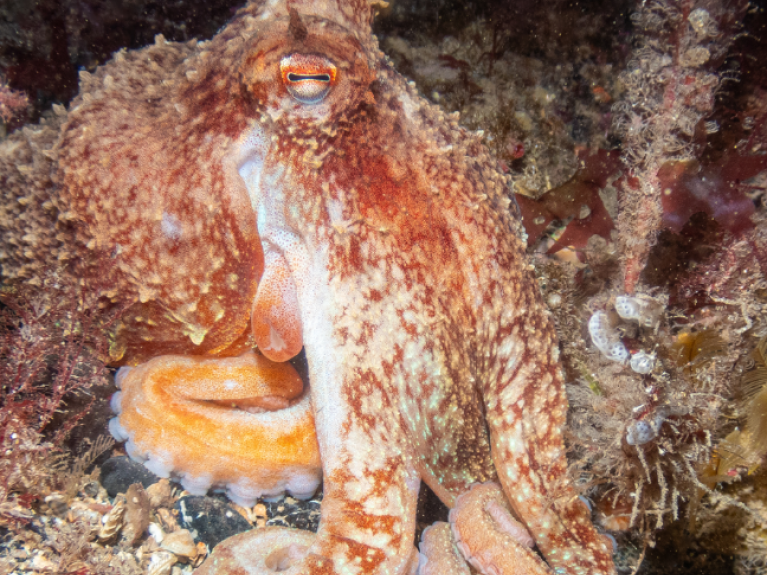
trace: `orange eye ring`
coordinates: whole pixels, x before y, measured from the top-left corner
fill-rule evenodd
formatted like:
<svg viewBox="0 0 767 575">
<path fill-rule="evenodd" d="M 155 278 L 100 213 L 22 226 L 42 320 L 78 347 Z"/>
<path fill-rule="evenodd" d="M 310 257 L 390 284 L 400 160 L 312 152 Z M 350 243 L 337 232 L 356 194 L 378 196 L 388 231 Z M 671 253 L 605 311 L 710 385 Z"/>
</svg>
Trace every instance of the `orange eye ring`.
<svg viewBox="0 0 767 575">
<path fill-rule="evenodd" d="M 282 80 L 289 94 L 300 103 L 309 105 L 321 102 L 330 91 L 336 80 L 337 69 L 334 64 L 324 57 L 310 54 L 291 54 L 283 58 L 280 62 L 280 69 Z"/>
</svg>

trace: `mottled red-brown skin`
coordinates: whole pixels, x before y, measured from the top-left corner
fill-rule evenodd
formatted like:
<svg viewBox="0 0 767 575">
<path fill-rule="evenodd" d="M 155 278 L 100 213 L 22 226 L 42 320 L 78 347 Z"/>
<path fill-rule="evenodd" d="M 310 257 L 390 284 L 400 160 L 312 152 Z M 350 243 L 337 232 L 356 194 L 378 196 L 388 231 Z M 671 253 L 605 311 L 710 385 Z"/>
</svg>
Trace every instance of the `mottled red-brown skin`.
<svg viewBox="0 0 767 575">
<path fill-rule="evenodd" d="M 133 364 L 157 355 L 173 353 L 216 354 L 229 347 L 231 356 L 246 348 L 247 331 L 250 307 L 264 262 L 252 212 L 241 179 L 226 166 L 227 148 L 233 135 L 245 127 L 245 103 L 219 84 L 229 75 L 215 69 L 193 88 L 187 74 L 194 59 L 204 59 L 197 43 L 168 44 L 159 36 L 156 44 L 138 52 L 119 52 L 113 61 L 92 75 L 82 71 L 80 94 L 73 102 L 58 145 L 58 178 L 75 218 L 88 223 L 83 229 L 84 242 L 107 257 L 121 301 L 138 300 L 125 316 L 117 338 L 119 356 Z"/>
<path fill-rule="evenodd" d="M 264 261 L 277 261 L 293 281 L 312 386 L 312 398 L 324 476 L 324 496 L 319 534 L 303 561 L 286 572 L 291 574 L 406 573 L 413 567 L 413 538 L 418 487 L 423 479 L 449 507 L 475 482 L 499 481 L 515 514 L 531 534 L 549 566 L 561 573 L 613 574 L 610 544 L 594 530 L 588 511 L 568 482 L 562 433 L 567 409 L 555 335 L 525 254 L 517 214 L 510 203 L 506 183 L 480 139 L 422 98 L 389 64 L 370 32 L 371 7 L 362 0 L 299 1 L 249 5 L 212 41 L 191 47 L 160 43 L 110 64 L 85 81 L 84 93 L 75 103 L 58 150 L 61 181 L 98 247 L 115 255 L 119 284 L 141 296 L 153 326 L 138 312 L 121 340 L 135 357 L 152 351 L 143 342 L 160 342 L 162 351 L 220 353 L 247 335 L 246 319 Z M 324 97 L 312 103 L 297 101 L 280 71 L 280 62 L 294 54 L 317 57 L 338 71 Z M 224 554 L 206 567 L 206 573 L 238 574 L 237 558 Z"/>
</svg>

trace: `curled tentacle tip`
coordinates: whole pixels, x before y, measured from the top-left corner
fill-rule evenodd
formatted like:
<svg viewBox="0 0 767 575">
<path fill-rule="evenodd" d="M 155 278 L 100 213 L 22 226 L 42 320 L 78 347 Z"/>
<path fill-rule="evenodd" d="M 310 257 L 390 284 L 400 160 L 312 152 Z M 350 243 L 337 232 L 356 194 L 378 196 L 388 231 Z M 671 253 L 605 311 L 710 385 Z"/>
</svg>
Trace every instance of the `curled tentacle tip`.
<svg viewBox="0 0 767 575">
<path fill-rule="evenodd" d="M 456 545 L 470 565 L 482 573 L 524 573 L 528 575 L 539 575 L 550 574 L 551 570 L 532 549 L 535 542 L 527 528 L 515 517 L 500 485 L 493 482 L 473 485 L 468 491 L 460 495 L 450 513 L 450 525 Z"/>
<path fill-rule="evenodd" d="M 195 571 L 193 575 L 221 575 L 235 573 L 247 573 L 251 575 L 268 575 L 285 571 L 301 562 L 315 539 L 315 534 L 307 531 L 280 527 L 265 527 L 238 534 L 219 543 L 205 562 Z"/>
<path fill-rule="evenodd" d="M 201 495 L 212 489 L 225 489 L 231 500 L 245 507 L 251 507 L 259 497 L 277 497 L 288 491 L 305 498 L 314 494 L 321 480 L 321 470 L 310 400 L 295 369 L 290 364 L 276 364 L 253 351 L 235 357 L 206 359 L 180 356 L 161 356 L 128 371 L 121 380 L 122 390 L 113 396 L 113 408 L 120 414 L 109 427 L 117 440 L 131 439 L 126 446 L 128 454 L 159 476 L 177 478 L 190 493 Z"/>
</svg>

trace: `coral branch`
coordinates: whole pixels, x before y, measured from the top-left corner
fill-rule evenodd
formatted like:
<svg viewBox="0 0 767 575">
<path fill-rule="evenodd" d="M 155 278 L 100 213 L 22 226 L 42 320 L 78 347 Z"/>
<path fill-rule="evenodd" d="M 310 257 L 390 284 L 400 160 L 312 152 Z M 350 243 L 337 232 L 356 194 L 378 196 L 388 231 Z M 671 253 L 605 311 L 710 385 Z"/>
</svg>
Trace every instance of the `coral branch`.
<svg viewBox="0 0 767 575">
<path fill-rule="evenodd" d="M 695 159 L 696 134 L 705 118 L 713 112 L 715 93 L 722 79 L 714 72 L 734 39 L 735 22 L 745 11 L 748 5 L 744 0 L 729 2 L 723 0 L 677 1 L 658 0 L 641 4 L 639 11 L 632 17 L 637 30 L 637 41 L 633 56 L 623 77 L 627 90 L 624 100 L 616 105 L 616 130 L 624 139 L 623 159 L 630 173 L 624 182 L 620 213 L 616 223 L 622 255 L 624 289 L 627 294 L 634 293 L 651 247 L 662 224 L 662 186 L 657 172 L 665 162 Z"/>
</svg>

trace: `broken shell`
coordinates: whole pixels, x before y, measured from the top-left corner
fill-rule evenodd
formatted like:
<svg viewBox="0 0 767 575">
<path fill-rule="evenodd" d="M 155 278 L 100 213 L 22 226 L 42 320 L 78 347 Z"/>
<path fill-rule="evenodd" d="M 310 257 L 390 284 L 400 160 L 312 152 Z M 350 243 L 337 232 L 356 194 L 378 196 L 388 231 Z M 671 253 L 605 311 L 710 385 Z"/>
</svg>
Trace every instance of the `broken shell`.
<svg viewBox="0 0 767 575">
<path fill-rule="evenodd" d="M 134 483 L 128 489 L 126 493 L 126 509 L 124 519 L 123 538 L 123 542 L 130 546 L 134 546 L 146 531 L 149 524 L 149 517 L 150 509 L 149 498 L 147 494 L 140 483 Z"/>
<path fill-rule="evenodd" d="M 161 544 L 161 548 L 171 552 L 180 559 L 187 561 L 193 561 L 197 558 L 198 550 L 191 533 L 187 530 L 183 529 L 168 534 L 164 537 Z"/>
<path fill-rule="evenodd" d="M 201 541 L 196 544 L 197 550 L 197 558 L 193 561 L 193 565 L 195 568 L 202 564 L 208 553 L 207 545 Z"/>
<path fill-rule="evenodd" d="M 178 530 L 180 527 L 176 518 L 171 511 L 165 508 L 160 508 L 156 510 L 157 517 L 159 520 L 159 526 L 166 532 L 172 532 Z"/>
<path fill-rule="evenodd" d="M 150 536 L 159 544 L 164 540 L 165 534 L 161 526 L 156 523 L 150 523 L 148 527 L 148 531 Z"/>
<path fill-rule="evenodd" d="M 98 539 L 101 541 L 106 541 L 110 539 L 118 533 L 122 527 L 126 506 L 126 501 L 124 495 L 118 495 L 115 499 L 114 505 L 110 511 L 102 517 L 102 525 L 98 533 Z"/>
<path fill-rule="evenodd" d="M 90 528 L 90 535 L 95 538 L 98 534 L 102 526 L 101 520 L 103 515 L 92 508 L 87 504 L 81 501 L 75 500 L 72 503 L 66 517 L 70 523 L 78 523 L 82 525 L 88 525 Z"/>
<path fill-rule="evenodd" d="M 175 555 L 166 551 L 160 551 L 155 553 L 151 556 L 147 572 L 147 575 L 169 575 L 174 564 L 178 563 Z"/>
<path fill-rule="evenodd" d="M 146 492 L 149 497 L 150 504 L 153 509 L 156 509 L 161 507 L 170 506 L 173 498 L 172 495 L 172 489 L 169 480 L 163 477 L 159 482 L 153 484 L 146 488 Z"/>
</svg>

